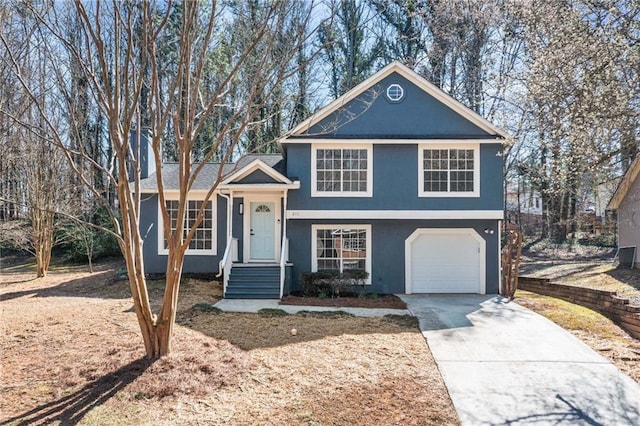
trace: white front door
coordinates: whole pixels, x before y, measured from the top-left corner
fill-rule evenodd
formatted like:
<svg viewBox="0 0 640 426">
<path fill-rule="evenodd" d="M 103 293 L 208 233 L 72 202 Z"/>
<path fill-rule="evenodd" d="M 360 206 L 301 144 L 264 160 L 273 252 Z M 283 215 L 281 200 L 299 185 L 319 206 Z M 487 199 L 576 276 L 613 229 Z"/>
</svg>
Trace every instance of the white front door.
<svg viewBox="0 0 640 426">
<path fill-rule="evenodd" d="M 276 207 L 275 202 L 250 202 L 250 236 L 249 240 L 250 252 L 250 260 L 275 260 L 275 219 Z"/>
</svg>

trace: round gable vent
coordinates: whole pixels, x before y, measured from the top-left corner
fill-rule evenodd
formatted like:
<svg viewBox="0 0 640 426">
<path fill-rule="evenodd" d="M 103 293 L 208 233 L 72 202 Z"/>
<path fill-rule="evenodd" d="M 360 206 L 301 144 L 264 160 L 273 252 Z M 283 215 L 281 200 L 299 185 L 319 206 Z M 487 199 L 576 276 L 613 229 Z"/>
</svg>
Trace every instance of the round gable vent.
<svg viewBox="0 0 640 426">
<path fill-rule="evenodd" d="M 389 85 L 386 90 L 386 96 L 390 101 L 394 102 L 398 102 L 403 99 L 404 93 L 404 89 L 398 84 L 394 83 L 394 84 Z"/>
</svg>

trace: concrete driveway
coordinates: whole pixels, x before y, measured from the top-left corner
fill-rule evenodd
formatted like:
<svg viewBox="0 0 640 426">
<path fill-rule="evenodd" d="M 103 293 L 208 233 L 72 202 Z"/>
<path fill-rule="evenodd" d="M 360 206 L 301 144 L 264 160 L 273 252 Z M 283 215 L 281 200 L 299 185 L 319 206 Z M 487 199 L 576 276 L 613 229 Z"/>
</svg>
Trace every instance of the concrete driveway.
<svg viewBox="0 0 640 426">
<path fill-rule="evenodd" d="M 622 373 L 611 363 L 566 331 L 545 318 L 514 303 L 504 303 L 499 296 L 457 295 L 402 295 L 410 311 L 419 318 L 421 328 L 441 372 L 460 419 L 463 425 L 640 425 L 640 385 Z"/>
</svg>

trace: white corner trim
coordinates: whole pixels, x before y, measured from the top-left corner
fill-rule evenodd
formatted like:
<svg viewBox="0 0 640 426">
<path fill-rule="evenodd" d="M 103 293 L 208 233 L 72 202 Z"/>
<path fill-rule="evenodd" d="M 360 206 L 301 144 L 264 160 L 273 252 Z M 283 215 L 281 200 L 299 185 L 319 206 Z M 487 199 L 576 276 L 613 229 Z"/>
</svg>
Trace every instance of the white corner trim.
<svg viewBox="0 0 640 426">
<path fill-rule="evenodd" d="M 347 148 L 343 145 L 337 144 L 333 141 L 325 141 L 322 143 L 311 144 L 311 148 L 311 197 L 373 197 L 373 146 L 369 143 L 365 143 L 361 140 L 356 144 L 350 144 Z M 362 192 L 358 191 L 317 191 L 317 149 L 364 149 L 367 151 L 367 190 Z"/>
<path fill-rule="evenodd" d="M 502 220 L 505 213 L 501 210 L 288 210 L 286 214 L 286 219 L 378 219 L 427 220 L 450 219 L 461 219 L 478 220 L 493 219 Z"/>
<path fill-rule="evenodd" d="M 412 244 L 419 236 L 427 234 L 442 234 L 444 233 L 462 235 L 469 235 L 479 244 L 480 256 L 479 272 L 480 278 L 478 290 L 478 294 L 486 294 L 486 241 L 474 228 L 417 228 L 405 241 L 405 290 L 406 294 L 412 294 L 412 273 L 411 252 Z"/>
<path fill-rule="evenodd" d="M 480 197 L 480 148 L 478 143 L 463 143 L 462 142 L 447 144 L 418 144 L 418 197 L 445 197 L 443 198 L 456 197 L 476 198 Z M 474 152 L 474 191 L 466 192 L 432 192 L 424 191 L 424 180 L 423 151 L 427 149 L 433 150 L 438 149 L 472 149 Z"/>
</svg>

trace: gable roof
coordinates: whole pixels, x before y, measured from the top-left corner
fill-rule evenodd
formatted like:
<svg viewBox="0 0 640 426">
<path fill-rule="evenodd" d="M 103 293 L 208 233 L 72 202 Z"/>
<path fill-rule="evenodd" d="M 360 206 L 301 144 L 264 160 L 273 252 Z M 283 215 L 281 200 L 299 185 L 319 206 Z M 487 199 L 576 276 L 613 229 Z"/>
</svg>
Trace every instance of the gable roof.
<svg viewBox="0 0 640 426">
<path fill-rule="evenodd" d="M 221 185 L 225 185 L 232 184 L 240 181 L 251 174 L 257 171 L 261 171 L 274 180 L 274 181 L 291 185 L 292 181 L 259 158 L 255 158 L 243 167 L 228 175 L 221 183 Z"/>
<path fill-rule="evenodd" d="M 316 124 L 342 108 L 348 103 L 393 73 L 397 73 L 440 102 L 467 120 L 486 132 L 498 138 L 508 138 L 507 133 L 447 94 L 411 69 L 396 60 L 372 76 L 344 94 L 298 125 L 278 141 L 282 143 L 294 142 L 286 139 L 290 137 L 301 136 Z"/>
<path fill-rule="evenodd" d="M 613 210 L 618 209 L 628 192 L 640 173 L 640 154 L 638 154 L 623 177 L 617 189 L 609 203 L 608 208 Z"/>
<path fill-rule="evenodd" d="M 222 172 L 223 180 L 227 177 L 255 162 L 258 161 L 265 167 L 270 168 L 280 175 L 279 167 L 283 158 L 281 154 L 250 154 L 242 157 L 235 163 L 228 163 L 224 164 Z M 193 191 L 200 191 L 209 190 L 217 178 L 220 170 L 220 163 L 206 163 L 197 177 L 192 188 Z M 179 163 L 165 163 L 162 167 L 163 179 L 165 190 L 170 191 L 174 191 L 178 190 L 179 174 Z M 141 192 L 146 193 L 154 193 L 158 192 L 156 175 L 155 173 L 144 179 L 141 179 L 140 184 Z"/>
</svg>

